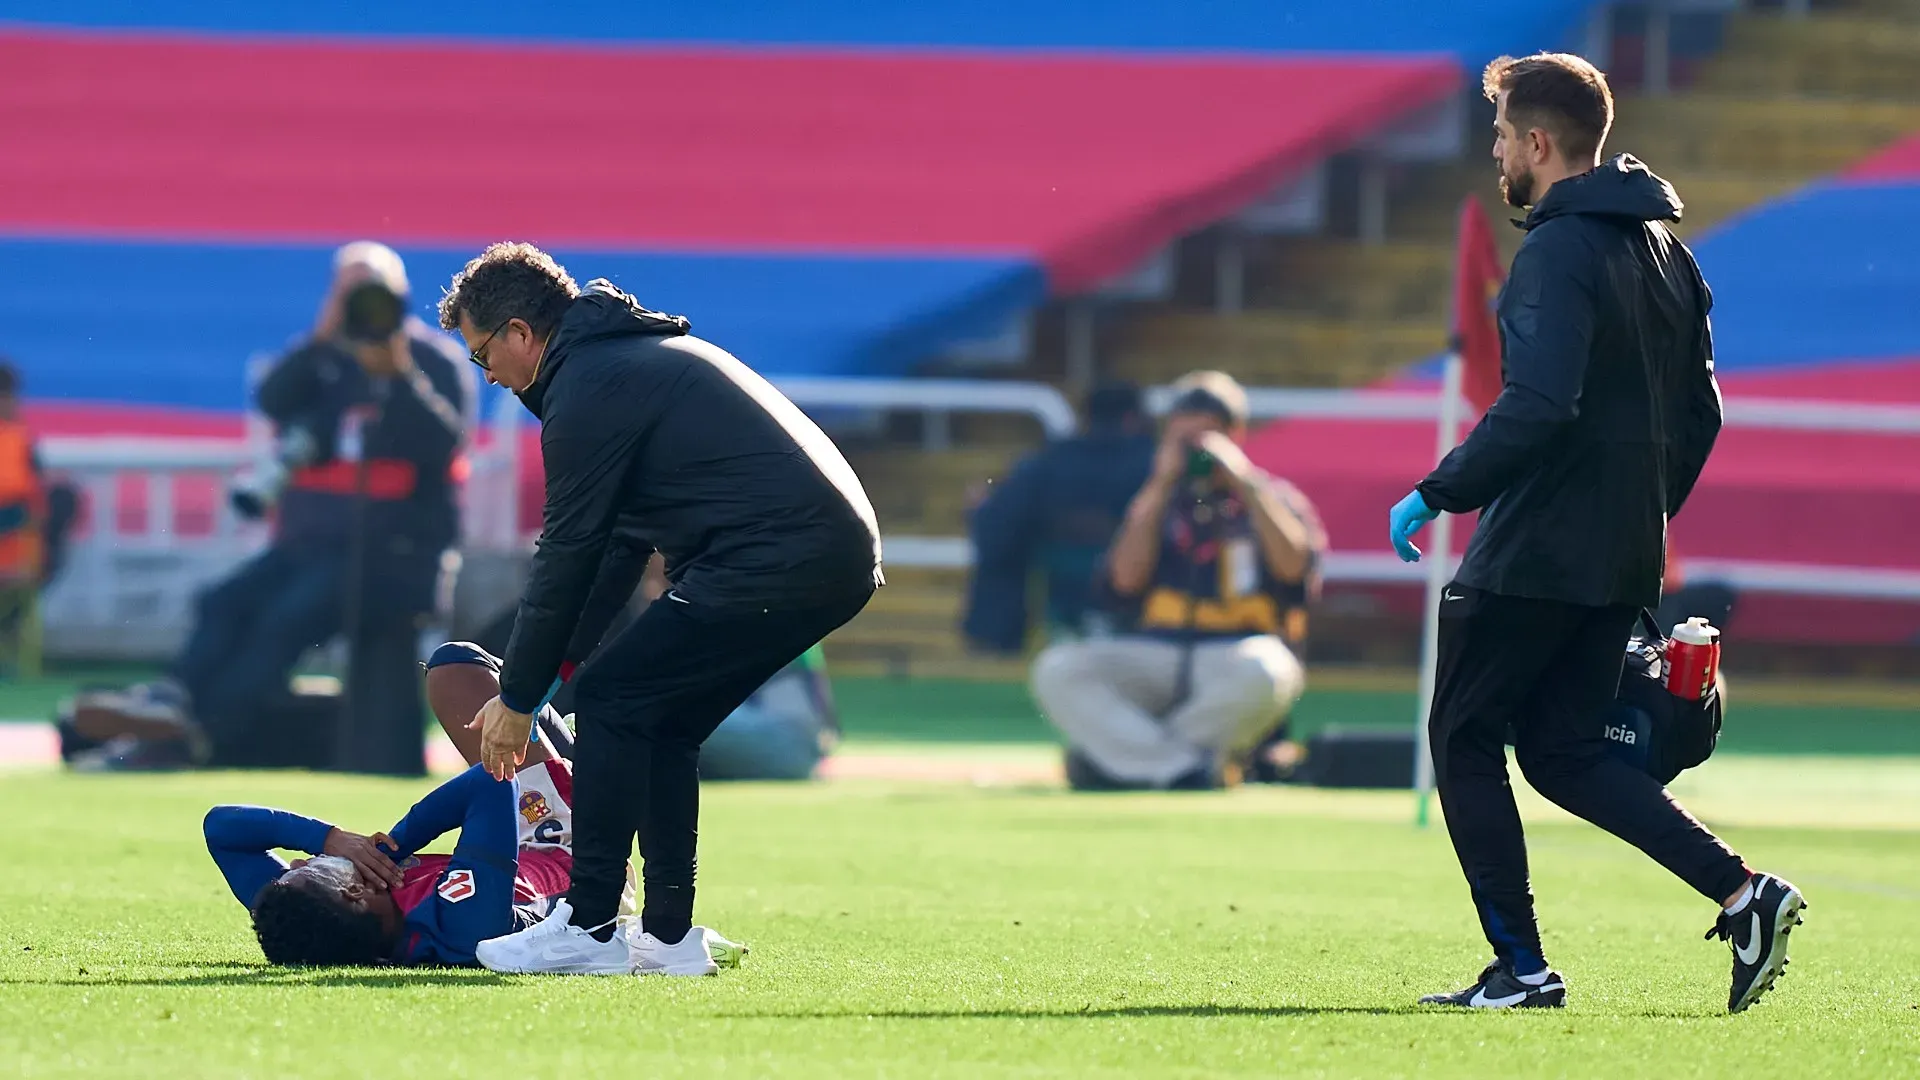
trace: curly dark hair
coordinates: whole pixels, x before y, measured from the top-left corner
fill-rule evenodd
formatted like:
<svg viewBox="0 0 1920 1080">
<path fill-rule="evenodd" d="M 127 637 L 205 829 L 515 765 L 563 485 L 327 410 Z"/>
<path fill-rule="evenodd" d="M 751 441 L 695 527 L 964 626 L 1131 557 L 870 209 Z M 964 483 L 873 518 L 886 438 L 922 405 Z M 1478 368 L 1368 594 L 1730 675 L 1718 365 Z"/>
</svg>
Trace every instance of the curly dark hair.
<svg viewBox="0 0 1920 1080">
<path fill-rule="evenodd" d="M 482 332 L 490 332 L 515 317 L 525 321 L 539 338 L 548 337 L 580 290 L 576 282 L 551 256 L 529 243 L 504 242 L 492 244 L 456 273 L 437 307 L 442 328 L 457 331 L 462 313 Z"/>
<path fill-rule="evenodd" d="M 372 912 L 354 912 L 336 897 L 280 879 L 266 885 L 250 907 L 254 931 L 269 963 L 293 966 L 372 966 L 387 959 L 388 941 L 380 918 Z"/>
<path fill-rule="evenodd" d="M 1521 58 L 1502 56 L 1489 63 L 1483 73 L 1482 91 L 1489 100 L 1496 100 L 1501 93 L 1507 93 L 1507 115 L 1517 132 L 1524 134 L 1529 128 L 1545 128 L 1558 142 L 1562 155 L 1571 162 L 1585 160 L 1599 153 L 1614 121 L 1613 99 L 1605 75 L 1584 58 L 1564 53 L 1539 53 Z"/>
</svg>

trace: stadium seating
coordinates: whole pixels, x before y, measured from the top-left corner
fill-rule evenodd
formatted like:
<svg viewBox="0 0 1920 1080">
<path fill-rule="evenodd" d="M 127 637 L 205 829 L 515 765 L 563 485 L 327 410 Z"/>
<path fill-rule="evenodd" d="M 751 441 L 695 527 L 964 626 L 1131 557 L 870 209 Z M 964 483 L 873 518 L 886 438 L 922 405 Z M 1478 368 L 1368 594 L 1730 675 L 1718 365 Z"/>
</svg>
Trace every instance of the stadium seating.
<svg viewBox="0 0 1920 1080">
<path fill-rule="evenodd" d="M 0 33 L 0 76 L 18 107 L 0 119 L 1 313 L 36 394 L 222 408 L 241 404 L 240 363 L 249 352 L 276 347 L 310 322 L 328 245 L 362 235 L 388 239 L 409 256 L 422 300 L 480 242 L 503 237 L 532 238 L 569 256 L 581 272 L 611 276 L 654 305 L 677 310 L 769 372 L 896 372 L 948 345 L 988 336 L 1051 289 L 1073 291 L 1122 273 L 1172 239 L 1256 199 L 1314 160 L 1457 86 L 1458 66 L 1444 57 L 1290 58 L 851 53 L 433 43 L 298 42 L 14 29 Z M 579 106 L 585 100 L 630 102 L 632 124 Z M 477 80 L 475 72 L 510 69 L 512 80 Z M 111 288 L 116 302 L 103 304 L 88 282 Z M 160 366 L 168 380 L 135 377 Z"/>
</svg>

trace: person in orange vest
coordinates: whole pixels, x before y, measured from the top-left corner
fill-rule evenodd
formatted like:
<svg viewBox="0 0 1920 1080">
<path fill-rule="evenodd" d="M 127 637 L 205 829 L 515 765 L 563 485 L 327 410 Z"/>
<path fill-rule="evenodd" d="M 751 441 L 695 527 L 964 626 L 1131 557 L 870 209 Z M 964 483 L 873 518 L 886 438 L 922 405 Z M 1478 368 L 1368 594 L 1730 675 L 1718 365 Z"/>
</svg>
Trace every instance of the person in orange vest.
<svg viewBox="0 0 1920 1080">
<path fill-rule="evenodd" d="M 0 587 L 13 587 L 29 582 L 36 590 L 41 583 L 45 562 L 45 545 L 42 531 L 46 517 L 46 492 L 32 434 L 19 415 L 19 374 L 11 364 L 0 359 Z"/>
</svg>

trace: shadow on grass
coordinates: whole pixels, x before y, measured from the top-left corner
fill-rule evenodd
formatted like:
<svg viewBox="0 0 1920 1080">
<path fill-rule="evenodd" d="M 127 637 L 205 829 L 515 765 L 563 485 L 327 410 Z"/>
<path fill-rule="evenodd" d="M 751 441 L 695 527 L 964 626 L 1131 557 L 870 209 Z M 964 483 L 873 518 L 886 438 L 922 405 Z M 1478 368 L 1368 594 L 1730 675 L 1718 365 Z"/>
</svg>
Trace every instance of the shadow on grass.
<svg viewBox="0 0 1920 1080">
<path fill-rule="evenodd" d="M 123 977 L 108 972 L 45 978 L 30 976 L 0 977 L 0 985 L 39 985 L 107 988 L 116 986 L 167 987 L 257 986 L 262 987 L 356 987 L 392 989 L 420 986 L 474 987 L 491 986 L 507 981 L 505 976 L 477 969 L 428 968 L 302 969 L 224 962 L 187 967 L 183 974 Z"/>
<path fill-rule="evenodd" d="M 1465 1014 L 1466 1010 L 1444 1010 L 1410 1005 L 1394 1007 L 1284 1005 L 1280 1006 L 1210 1005 L 1155 1005 L 1065 1008 L 1018 1008 L 971 1010 L 867 1010 L 722 1013 L 726 1019 L 869 1019 L 947 1020 L 960 1019 L 1052 1019 L 1256 1017 L 1275 1018 L 1322 1015 L 1354 1015 L 1397 1016 Z"/>
<path fill-rule="evenodd" d="M 1327 1015 L 1350 1015 L 1392 1017 L 1487 1017 L 1494 1011 L 1413 1005 L 1394 1006 L 1288 1005 L 1204 1005 L 1152 1005 L 1072 1008 L 1008 1008 L 1004 1009 L 791 1011 L 717 1014 L 723 1019 L 822 1020 L 863 1019 L 944 1020 L 983 1019 L 991 1020 L 1244 1017 L 1273 1019 Z M 1670 1012 L 1638 1010 L 1620 1016 L 1691 1020 L 1719 1017 L 1722 1013 Z M 1501 1010 L 1500 1014 L 1539 1015 L 1538 1024 L 1569 1017 L 1562 1010 Z M 1592 1020 L 1591 1014 L 1578 1018 Z"/>
</svg>

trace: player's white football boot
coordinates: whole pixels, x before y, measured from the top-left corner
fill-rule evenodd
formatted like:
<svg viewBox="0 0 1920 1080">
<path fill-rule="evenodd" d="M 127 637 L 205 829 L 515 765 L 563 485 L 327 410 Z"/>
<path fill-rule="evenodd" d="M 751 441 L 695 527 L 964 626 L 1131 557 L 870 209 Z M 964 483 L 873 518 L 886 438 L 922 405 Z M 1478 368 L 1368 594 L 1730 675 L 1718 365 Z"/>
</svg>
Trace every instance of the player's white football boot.
<svg viewBox="0 0 1920 1080">
<path fill-rule="evenodd" d="M 637 919 L 631 930 L 628 945 L 631 972 L 636 975 L 705 976 L 718 974 L 719 965 L 710 951 L 704 927 L 693 927 L 678 944 L 669 945 L 640 929 Z"/>
<path fill-rule="evenodd" d="M 570 925 L 571 909 L 566 900 L 555 903 L 550 915 L 543 921 L 516 933 L 480 942 L 475 949 L 476 958 L 486 969 L 503 973 L 601 975 L 627 974 L 629 968 L 628 945 L 618 933 L 605 942 L 597 941 L 589 931 Z"/>
</svg>

